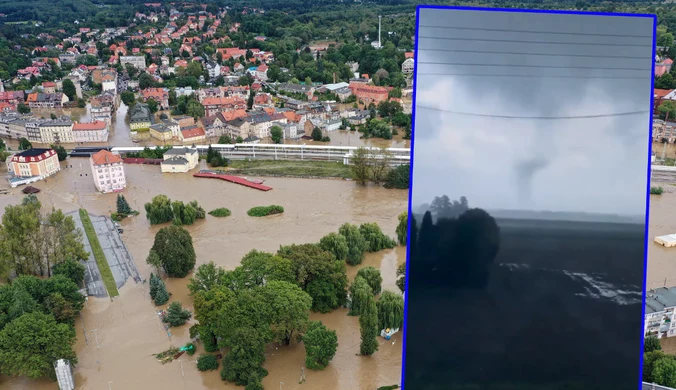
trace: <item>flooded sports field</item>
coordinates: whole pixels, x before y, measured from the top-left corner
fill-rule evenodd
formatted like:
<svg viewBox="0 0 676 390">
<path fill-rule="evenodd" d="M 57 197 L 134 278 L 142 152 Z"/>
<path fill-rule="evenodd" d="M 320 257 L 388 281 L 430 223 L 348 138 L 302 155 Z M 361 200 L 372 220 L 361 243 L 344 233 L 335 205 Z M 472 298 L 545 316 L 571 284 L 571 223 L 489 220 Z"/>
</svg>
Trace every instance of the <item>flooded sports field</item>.
<svg viewBox="0 0 676 390">
<path fill-rule="evenodd" d="M 233 214 L 226 218 L 207 217 L 187 228 L 192 236 L 197 256 L 197 265 L 212 261 L 227 269 L 235 269 L 244 254 L 253 249 L 274 252 L 282 245 L 316 242 L 324 235 L 336 231 L 342 223 L 377 222 L 386 234 L 394 237 L 399 214 L 407 209 L 408 190 L 388 190 L 381 187 L 361 187 L 350 181 L 268 178 L 264 183 L 274 188 L 269 192 L 262 192 L 222 181 L 193 178 L 190 174 L 161 174 L 157 166 L 125 165 L 128 186 L 124 193 L 131 207 L 141 211 L 141 216 L 123 220 L 123 241 L 133 257 L 143 278 L 147 278 L 152 270 L 145 260 L 159 226 L 150 226 L 142 206 L 155 195 L 166 194 L 173 200 L 197 200 L 207 212 L 219 207 L 228 207 Z M 195 359 L 204 351 L 199 343 L 196 355 L 186 356 L 163 366 L 151 355 L 166 350 L 170 345 L 181 346 L 189 342 L 188 329 L 194 322 L 167 331 L 161 326 L 145 286 L 128 279 L 115 300 L 90 298 L 75 326 L 78 336 L 75 348 L 79 361 L 75 371 L 77 389 L 134 389 L 163 390 L 241 388 L 221 380 L 218 371 L 203 373 L 196 371 Z M 328 327 L 337 331 L 339 346 L 335 357 L 325 370 L 316 372 L 305 368 L 306 382 L 300 386 L 299 380 L 305 357 L 304 345 L 293 342 L 290 346 L 270 345 L 264 366 L 270 373 L 262 382 L 267 389 L 371 389 L 400 383 L 402 352 L 401 332 L 388 341 L 379 337 L 379 351 L 369 357 L 358 356 L 360 340 L 358 317 L 347 316 L 347 308 L 327 314 L 312 314 L 311 319 L 321 320 Z M 116 194 L 96 194 L 86 159 L 74 158 L 62 163 L 62 171 L 53 178 L 32 184 L 42 190 L 38 197 L 45 207 L 54 207 L 69 211 L 84 207 L 93 215 L 106 215 L 115 210 Z M 405 246 L 393 249 L 369 254 L 359 267 L 348 267 L 348 277 L 353 278 L 360 267 L 371 265 L 381 269 L 384 289 L 396 291 L 396 266 L 406 260 Z M 194 303 L 188 295 L 188 278 L 167 280 L 167 287 L 172 296 L 170 301 L 179 301 L 192 312 Z M 8 378 L 1 378 L 0 389 L 58 389 L 55 382 Z M 249 218 L 245 212 L 253 206 L 278 204 L 285 208 L 284 214 L 265 218 Z M 0 215 L 6 205 L 19 203 L 23 196 L 18 189 L 11 189 L 11 195 L 0 195 Z"/>
</svg>

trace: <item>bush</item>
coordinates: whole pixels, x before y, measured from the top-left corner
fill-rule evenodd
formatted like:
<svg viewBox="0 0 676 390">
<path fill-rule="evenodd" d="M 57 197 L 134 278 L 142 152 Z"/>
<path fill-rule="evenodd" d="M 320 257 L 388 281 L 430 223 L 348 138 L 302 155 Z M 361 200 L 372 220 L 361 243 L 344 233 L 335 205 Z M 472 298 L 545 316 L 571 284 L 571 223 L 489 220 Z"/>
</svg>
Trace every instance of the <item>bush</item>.
<svg viewBox="0 0 676 390">
<path fill-rule="evenodd" d="M 268 206 L 261 206 L 252 208 L 246 213 L 250 216 L 256 217 L 260 217 L 277 214 L 280 214 L 284 212 L 284 208 L 282 206 L 274 205 Z"/>
<path fill-rule="evenodd" d="M 193 343 L 189 343 L 185 346 L 189 348 L 186 351 L 186 352 L 189 356 L 193 356 L 195 353 L 196 349 L 194 344 Z"/>
<path fill-rule="evenodd" d="M 214 355 L 202 354 L 197 360 L 197 367 L 199 371 L 212 371 L 218 369 L 219 364 L 218 361 Z"/>
<path fill-rule="evenodd" d="M 218 208 L 216 209 L 211 211 L 207 214 L 214 216 L 215 217 L 227 217 L 231 215 L 231 211 L 229 209 L 225 208 Z"/>
<path fill-rule="evenodd" d="M 644 352 L 646 353 L 654 351 L 658 351 L 661 350 L 661 346 L 660 342 L 658 338 L 654 336 L 649 336 L 645 338 L 644 343 Z"/>
<path fill-rule="evenodd" d="M 172 302 L 168 308 L 166 317 L 164 318 L 164 322 L 168 323 L 172 327 L 176 327 L 184 325 L 187 321 L 192 315 L 190 311 L 183 309 L 180 302 Z"/>
<path fill-rule="evenodd" d="M 389 171 L 385 179 L 384 187 L 390 189 L 409 189 L 410 169 L 410 164 L 404 164 L 406 165 L 401 165 Z"/>
<path fill-rule="evenodd" d="M 661 195 L 663 192 L 664 191 L 662 187 L 651 187 L 650 194 L 653 195 Z"/>
</svg>

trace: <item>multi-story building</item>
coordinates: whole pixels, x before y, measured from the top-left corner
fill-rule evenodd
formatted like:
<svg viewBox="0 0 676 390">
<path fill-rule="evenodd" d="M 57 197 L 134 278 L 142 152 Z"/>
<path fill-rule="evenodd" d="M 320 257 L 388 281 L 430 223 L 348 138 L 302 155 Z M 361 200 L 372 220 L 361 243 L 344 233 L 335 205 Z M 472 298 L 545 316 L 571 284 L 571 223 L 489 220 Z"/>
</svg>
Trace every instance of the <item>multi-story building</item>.
<svg viewBox="0 0 676 390">
<path fill-rule="evenodd" d="M 120 62 L 123 67 L 128 63 L 140 70 L 144 70 L 146 69 L 146 65 L 145 56 L 135 56 L 131 55 L 133 56 L 120 56 Z"/>
<path fill-rule="evenodd" d="M 37 181 L 53 175 L 60 170 L 60 166 L 57 154 L 53 149 L 34 148 L 12 155 L 7 161 L 7 165 L 9 174 L 9 182 L 12 187 Z"/>
<path fill-rule="evenodd" d="M 90 110 L 92 119 L 97 120 L 106 121 L 109 125 L 112 121 L 112 115 L 116 108 L 115 106 L 116 96 L 113 92 L 108 91 L 101 94 L 102 95 L 95 96 L 90 99 Z"/>
<path fill-rule="evenodd" d="M 46 120 L 39 124 L 40 135 L 41 143 L 49 144 L 56 143 L 71 143 L 75 142 L 73 132 L 73 121 L 68 117 L 64 117 L 51 120 Z"/>
<path fill-rule="evenodd" d="M 138 103 L 133 106 L 130 115 L 130 128 L 135 131 L 149 129 L 152 123 L 151 114 L 147 104 Z"/>
<path fill-rule="evenodd" d="M 106 92 L 109 91 L 116 95 L 117 91 L 117 73 L 112 70 L 107 70 L 109 71 L 104 71 L 101 77 L 102 92 Z"/>
<path fill-rule="evenodd" d="M 206 139 L 206 134 L 204 130 L 200 127 L 194 125 L 190 126 L 181 128 L 181 134 L 180 138 L 183 143 L 193 143 L 203 141 Z"/>
<path fill-rule="evenodd" d="M 407 58 L 402 64 L 402 73 L 407 74 L 412 74 L 414 70 L 414 66 L 415 62 L 413 58 Z"/>
<path fill-rule="evenodd" d="M 205 109 L 206 116 L 211 116 L 216 114 L 221 111 L 227 111 L 243 109 L 247 109 L 247 104 L 245 100 L 238 97 L 225 97 L 221 98 L 215 97 L 206 97 L 201 102 Z"/>
<path fill-rule="evenodd" d="M 93 121 L 95 122 L 83 123 L 77 123 L 73 124 L 73 134 L 74 142 L 78 143 L 107 142 L 109 134 L 108 123 L 104 121 Z"/>
<path fill-rule="evenodd" d="M 148 88 L 140 91 L 140 96 L 143 101 L 146 102 L 150 99 L 152 99 L 158 103 L 160 109 L 164 110 L 169 108 L 169 100 L 168 102 L 169 94 L 169 90 L 162 88 Z"/>
<path fill-rule="evenodd" d="M 173 137 L 172 130 L 167 126 L 163 123 L 158 123 L 150 126 L 150 136 L 161 141 L 170 141 Z"/>
<path fill-rule="evenodd" d="M 64 103 L 68 102 L 68 98 L 65 94 L 61 93 L 32 93 L 28 95 L 27 100 L 28 106 L 31 108 L 58 108 L 62 107 Z"/>
<path fill-rule="evenodd" d="M 251 125 L 249 121 L 241 118 L 240 118 L 229 121 L 226 126 L 226 130 L 232 139 L 236 139 L 238 138 L 245 139 L 252 135 L 253 135 Z"/>
<path fill-rule="evenodd" d="M 355 82 L 350 83 L 350 88 L 355 96 L 366 104 L 374 103 L 376 105 L 382 101 L 388 100 L 388 96 L 389 92 L 387 88 L 369 85 L 363 83 Z"/>
<path fill-rule="evenodd" d="M 206 67 L 208 74 L 211 80 L 212 79 L 218 77 L 221 73 L 221 66 L 216 62 L 206 62 Z"/>
<path fill-rule="evenodd" d="M 0 115 L 0 137 L 5 137 L 11 139 L 28 138 L 25 125 L 26 117 L 22 115 L 15 112 L 3 113 L 5 114 Z"/>
<path fill-rule="evenodd" d="M 90 156 L 90 165 L 95 186 L 99 192 L 105 193 L 122 191 L 126 186 L 126 177 L 125 177 L 123 160 L 118 154 L 114 154 L 106 150 L 102 150 Z"/>
<path fill-rule="evenodd" d="M 647 290 L 645 300 L 645 309 L 644 336 L 654 336 L 658 338 L 672 337 L 676 335 L 676 318 L 674 318 L 674 309 L 676 309 L 676 287 L 662 287 L 657 289 Z"/>
<path fill-rule="evenodd" d="M 161 171 L 164 173 L 168 172 L 183 173 L 193 169 L 199 164 L 199 156 L 196 148 L 194 145 L 191 147 L 175 147 L 165 152 L 163 156 L 163 161 L 161 164 Z"/>
<path fill-rule="evenodd" d="M 666 122 L 660 119 L 654 119 L 653 122 L 652 129 L 653 141 L 658 142 L 665 141 L 669 143 L 673 143 L 676 139 L 676 122 Z"/>
</svg>

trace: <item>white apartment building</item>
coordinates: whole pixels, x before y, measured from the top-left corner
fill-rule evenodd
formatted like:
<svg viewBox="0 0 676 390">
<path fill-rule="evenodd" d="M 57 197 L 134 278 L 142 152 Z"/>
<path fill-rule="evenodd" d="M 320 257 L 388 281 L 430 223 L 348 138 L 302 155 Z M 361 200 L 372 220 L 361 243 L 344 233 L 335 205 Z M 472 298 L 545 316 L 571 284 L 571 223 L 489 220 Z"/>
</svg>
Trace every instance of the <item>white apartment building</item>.
<svg viewBox="0 0 676 390">
<path fill-rule="evenodd" d="M 663 287 L 646 291 L 645 304 L 644 336 L 654 336 L 658 338 L 672 337 L 676 335 L 676 320 L 674 317 L 674 313 L 676 306 L 676 287 Z"/>
<path fill-rule="evenodd" d="M 90 156 L 90 164 L 95 185 L 98 191 L 103 193 L 118 192 L 123 190 L 126 186 L 126 180 L 122 158 L 118 154 L 114 154 L 106 150 L 102 150 Z"/>
<path fill-rule="evenodd" d="M 73 122 L 68 118 L 57 119 L 45 121 L 39 124 L 40 137 L 40 141 L 45 144 L 60 143 L 75 143 L 73 133 Z"/>
<path fill-rule="evenodd" d="M 128 63 L 134 66 L 138 69 L 141 70 L 145 70 L 146 68 L 145 56 L 121 56 L 120 59 L 120 64 L 124 67 Z"/>
<path fill-rule="evenodd" d="M 415 63 L 413 58 L 407 58 L 402 64 L 402 73 L 407 74 L 412 74 L 414 70 L 414 67 Z"/>
<path fill-rule="evenodd" d="M 108 123 L 104 121 L 93 121 L 95 122 L 83 123 L 75 123 L 73 126 L 73 132 L 74 142 L 79 143 L 93 143 L 98 142 L 102 143 L 108 141 L 109 132 L 108 127 Z"/>
<path fill-rule="evenodd" d="M 199 163 L 199 156 L 196 148 L 194 145 L 191 147 L 175 147 L 165 152 L 163 156 L 164 160 L 161 164 L 161 172 L 166 173 L 170 172 L 175 173 L 184 173 L 195 168 Z"/>
</svg>

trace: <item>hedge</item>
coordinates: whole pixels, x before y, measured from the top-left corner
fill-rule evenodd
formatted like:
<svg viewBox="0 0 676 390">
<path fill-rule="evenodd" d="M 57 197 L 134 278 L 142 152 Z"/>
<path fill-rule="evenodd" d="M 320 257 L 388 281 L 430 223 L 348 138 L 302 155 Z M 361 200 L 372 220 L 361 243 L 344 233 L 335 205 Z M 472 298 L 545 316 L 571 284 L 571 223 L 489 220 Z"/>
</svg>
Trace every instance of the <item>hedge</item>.
<svg viewBox="0 0 676 390">
<path fill-rule="evenodd" d="M 284 208 L 282 206 L 274 205 L 268 206 L 261 206 L 252 208 L 246 213 L 250 216 L 256 217 L 260 217 L 277 214 L 280 214 L 284 212 Z"/>
</svg>

